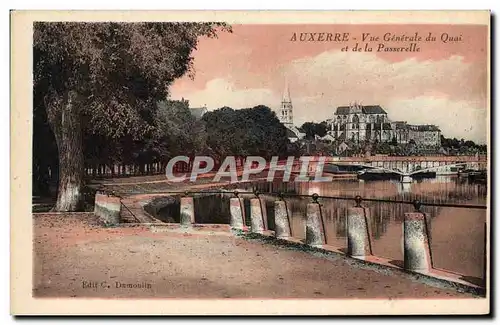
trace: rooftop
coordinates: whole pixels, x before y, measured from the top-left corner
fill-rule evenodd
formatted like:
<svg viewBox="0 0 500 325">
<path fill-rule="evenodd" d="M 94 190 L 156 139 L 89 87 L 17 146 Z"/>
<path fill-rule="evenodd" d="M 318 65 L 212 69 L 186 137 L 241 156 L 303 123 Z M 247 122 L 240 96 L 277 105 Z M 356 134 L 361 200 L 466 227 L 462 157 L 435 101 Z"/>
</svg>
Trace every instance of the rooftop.
<svg viewBox="0 0 500 325">
<path fill-rule="evenodd" d="M 408 127 L 408 125 L 406 121 L 396 121 L 392 123 L 394 124 L 396 129 L 407 129 Z"/>
<path fill-rule="evenodd" d="M 379 105 L 369 105 L 365 106 L 361 105 L 356 106 L 361 109 L 361 113 L 364 114 L 387 114 L 387 112 Z M 335 115 L 343 115 L 354 114 L 353 110 L 357 107 L 355 106 L 341 106 L 337 108 Z"/>
<path fill-rule="evenodd" d="M 408 125 L 409 128 L 413 130 L 420 131 L 439 131 L 440 133 L 440 129 L 435 125 Z"/>
<path fill-rule="evenodd" d="M 286 125 L 287 133 L 287 137 L 289 138 L 293 138 L 302 139 L 304 136 L 305 138 L 305 133 L 301 132 L 298 128 L 293 125 Z"/>
<path fill-rule="evenodd" d="M 191 113 L 195 118 L 200 119 L 201 119 L 204 114 L 208 111 L 207 108 L 208 107 L 192 107 L 194 108 L 189 108 Z"/>
<path fill-rule="evenodd" d="M 288 138 L 297 138 L 298 140 L 298 136 L 293 131 L 288 128 L 286 130 L 286 134 Z"/>
</svg>

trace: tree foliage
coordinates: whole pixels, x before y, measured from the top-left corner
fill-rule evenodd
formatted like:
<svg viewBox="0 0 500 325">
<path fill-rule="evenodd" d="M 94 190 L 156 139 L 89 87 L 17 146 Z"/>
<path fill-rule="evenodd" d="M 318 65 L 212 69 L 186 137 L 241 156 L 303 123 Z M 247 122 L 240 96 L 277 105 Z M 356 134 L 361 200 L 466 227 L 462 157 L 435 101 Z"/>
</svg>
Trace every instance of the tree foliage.
<svg viewBox="0 0 500 325">
<path fill-rule="evenodd" d="M 228 107 L 224 107 L 215 111 L 206 113 L 203 117 L 206 133 L 206 143 L 215 157 L 219 159 L 229 155 L 241 156 L 256 155 L 264 157 L 270 157 L 276 155 L 283 156 L 287 154 L 288 141 L 286 129 L 271 109 L 262 105 L 251 108 L 234 110 Z"/>
<path fill-rule="evenodd" d="M 465 154 L 473 154 L 477 152 L 483 153 L 487 153 L 487 146 L 484 144 L 477 144 L 471 140 L 467 140 L 462 139 L 458 140 L 457 138 L 447 138 L 441 135 L 441 143 L 442 147 L 449 151 L 454 153 Z"/>
<path fill-rule="evenodd" d="M 196 47 L 200 36 L 215 37 L 217 29 L 229 29 L 224 24 L 218 23 L 34 23 L 34 77 L 35 87 L 42 87 L 45 106 L 51 114 L 58 114 L 50 110 L 57 110 L 57 104 L 70 90 L 77 93 L 81 112 L 84 116 L 85 125 L 91 133 L 117 138 L 130 134 L 138 138 L 150 132 L 156 103 L 168 96 L 168 88 L 174 80 L 188 73 L 192 74 L 193 60 L 191 53 Z"/>
<path fill-rule="evenodd" d="M 306 139 L 315 139 L 315 136 L 322 137 L 324 137 L 327 133 L 328 129 L 328 125 L 326 121 L 324 121 L 320 123 L 310 122 L 305 122 L 300 128 L 306 135 Z"/>
<path fill-rule="evenodd" d="M 154 118 L 155 130 L 148 146 L 152 151 L 156 161 L 164 161 L 176 155 L 194 155 L 204 153 L 205 143 L 205 130 L 204 123 L 196 119 L 191 113 L 189 109 L 189 102 L 185 100 L 178 101 L 174 100 L 166 100 L 158 103 L 158 107 Z"/>
<path fill-rule="evenodd" d="M 231 30 L 223 23 L 128 23 L 106 22 L 102 23 L 38 22 L 34 25 L 33 44 L 34 106 L 45 111 L 48 123 L 54 135 L 59 155 L 59 189 L 56 210 L 68 211 L 77 209 L 83 182 L 84 160 L 123 156 L 126 150 L 135 148 L 137 157 L 142 157 L 149 149 L 142 139 L 154 137 L 156 120 L 157 102 L 168 98 L 168 88 L 174 80 L 186 74 L 194 74 L 191 52 L 197 47 L 199 36 L 215 37 L 220 30 Z M 87 151 L 84 159 L 84 147 Z"/>
</svg>

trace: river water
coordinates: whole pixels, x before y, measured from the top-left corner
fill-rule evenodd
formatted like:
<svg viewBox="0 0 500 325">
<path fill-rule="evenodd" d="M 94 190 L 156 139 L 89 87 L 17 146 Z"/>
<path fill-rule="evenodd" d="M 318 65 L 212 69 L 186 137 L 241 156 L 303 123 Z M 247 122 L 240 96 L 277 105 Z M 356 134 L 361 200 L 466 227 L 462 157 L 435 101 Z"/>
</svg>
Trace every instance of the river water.
<svg viewBox="0 0 500 325">
<path fill-rule="evenodd" d="M 487 188 L 485 184 L 470 183 L 466 180 L 451 176 L 440 176 L 430 179 L 423 179 L 406 185 L 396 181 L 360 181 L 356 179 L 335 180 L 327 183 L 308 183 L 256 182 L 238 185 L 241 190 L 259 190 L 261 199 L 265 202 L 268 228 L 274 230 L 274 203 L 276 197 L 265 194 L 282 192 L 309 195 L 316 193 L 321 196 L 353 197 L 359 195 L 364 198 L 373 198 L 412 201 L 417 199 L 423 202 L 471 204 L 486 205 Z M 431 252 L 434 267 L 458 273 L 465 276 L 468 281 L 480 283 L 484 275 L 485 237 L 485 225 L 488 210 L 423 206 L 421 211 L 426 213 L 430 232 Z M 372 244 L 373 255 L 389 258 L 397 265 L 403 262 L 403 248 L 402 244 L 404 212 L 414 212 L 414 207 L 408 204 L 372 202 L 364 201 L 361 205 L 370 209 L 370 227 L 374 240 Z M 347 209 L 355 204 L 353 201 L 335 199 L 321 198 L 323 222 L 325 227 L 327 244 L 346 249 L 346 217 Z M 197 223 L 229 223 L 229 195 L 208 195 L 195 197 L 195 213 Z M 313 200 L 309 197 L 285 197 L 290 215 L 292 236 L 301 239 L 305 239 L 306 205 Z M 254 196 L 244 196 L 246 215 L 250 216 L 249 205 L 249 198 Z M 250 225 L 249 216 L 245 221 Z"/>
</svg>

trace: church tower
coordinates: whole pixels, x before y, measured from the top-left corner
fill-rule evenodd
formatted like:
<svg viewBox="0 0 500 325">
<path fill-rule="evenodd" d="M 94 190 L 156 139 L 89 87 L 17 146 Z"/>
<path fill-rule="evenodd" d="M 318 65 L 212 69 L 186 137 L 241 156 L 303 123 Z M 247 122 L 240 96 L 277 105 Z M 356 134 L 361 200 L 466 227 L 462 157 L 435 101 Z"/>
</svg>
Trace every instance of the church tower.
<svg viewBox="0 0 500 325">
<path fill-rule="evenodd" d="M 279 114 L 279 120 L 286 126 L 293 126 L 293 108 L 289 89 L 288 84 L 286 81 L 284 90 L 280 109 Z"/>
</svg>

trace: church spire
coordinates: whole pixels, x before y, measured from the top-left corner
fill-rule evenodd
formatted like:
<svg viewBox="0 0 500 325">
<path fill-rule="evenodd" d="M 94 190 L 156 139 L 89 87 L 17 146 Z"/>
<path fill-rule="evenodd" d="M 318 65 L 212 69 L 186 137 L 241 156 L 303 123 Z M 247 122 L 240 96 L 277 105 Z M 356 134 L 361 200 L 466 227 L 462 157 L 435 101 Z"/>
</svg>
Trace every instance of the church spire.
<svg viewBox="0 0 500 325">
<path fill-rule="evenodd" d="M 293 108 L 287 79 L 285 77 L 285 85 L 280 109 L 279 116 L 280 121 L 286 126 L 293 126 Z"/>
<path fill-rule="evenodd" d="M 282 102 L 291 103 L 291 99 L 289 87 L 287 78 L 286 80 L 285 78 L 285 86 L 284 88 Z"/>
</svg>

